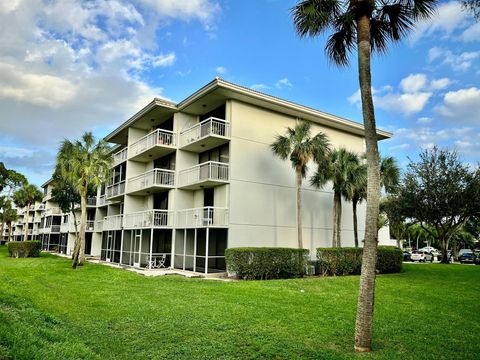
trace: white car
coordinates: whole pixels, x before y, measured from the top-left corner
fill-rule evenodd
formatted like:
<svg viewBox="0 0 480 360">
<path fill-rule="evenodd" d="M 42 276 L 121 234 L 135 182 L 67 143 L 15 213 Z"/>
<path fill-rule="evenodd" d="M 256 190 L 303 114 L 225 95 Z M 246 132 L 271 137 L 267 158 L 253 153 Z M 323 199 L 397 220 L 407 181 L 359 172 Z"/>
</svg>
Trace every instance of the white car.
<svg viewBox="0 0 480 360">
<path fill-rule="evenodd" d="M 433 257 L 431 253 L 424 251 L 413 251 L 411 255 L 411 261 L 413 262 L 417 261 L 419 262 L 423 262 L 432 261 Z"/>
<path fill-rule="evenodd" d="M 423 248 L 418 249 L 418 251 L 426 252 L 430 253 L 434 252 L 438 252 L 438 250 L 432 247 L 428 246 Z"/>
</svg>

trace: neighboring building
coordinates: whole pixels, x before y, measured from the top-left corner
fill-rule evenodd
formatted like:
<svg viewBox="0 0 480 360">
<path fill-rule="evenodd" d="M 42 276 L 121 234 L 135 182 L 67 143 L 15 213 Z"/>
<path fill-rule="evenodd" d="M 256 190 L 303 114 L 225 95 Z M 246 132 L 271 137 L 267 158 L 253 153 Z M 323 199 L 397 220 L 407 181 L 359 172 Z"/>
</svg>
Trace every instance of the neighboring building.
<svg viewBox="0 0 480 360">
<path fill-rule="evenodd" d="M 276 135 L 285 133 L 286 127 L 293 127 L 299 119 L 311 121 L 313 133 L 325 132 L 334 147 L 344 147 L 359 154 L 365 151 L 362 125 L 342 118 L 242 87 L 217 78 L 178 104 L 156 98 L 105 138 L 108 142 L 116 144 L 111 182 L 99 190 L 97 198 L 92 198 L 88 217 L 87 252 L 104 260 L 139 267 L 148 267 L 164 260 L 167 267 L 203 272 L 225 271 L 224 251 L 228 247 L 253 246 L 295 247 L 297 243 L 295 175 L 290 163 L 273 156 L 270 147 Z M 332 235 L 332 213 L 333 193 L 327 185 L 324 190 L 314 190 L 306 179 L 303 189 L 303 227 L 304 245 L 314 257 L 316 248 L 330 246 Z M 44 231 L 48 224 L 52 224 L 50 232 L 43 231 L 44 244 L 50 249 L 53 243 L 67 253 L 73 249 L 74 235 L 71 225 L 71 215 L 62 217 L 52 212 L 42 223 Z M 342 246 L 353 246 L 352 206 L 344 201 L 342 217 Z M 360 240 L 364 233 L 365 207 L 363 203 L 358 209 Z M 388 228 L 380 230 L 379 239 L 381 244 L 390 244 Z M 46 196 L 44 203 L 47 210 L 55 207 L 48 202 L 49 182 L 44 185 Z M 379 140 L 389 138 L 391 134 L 378 130 Z M 54 224 L 59 226 L 58 236 L 53 230 Z"/>
</svg>

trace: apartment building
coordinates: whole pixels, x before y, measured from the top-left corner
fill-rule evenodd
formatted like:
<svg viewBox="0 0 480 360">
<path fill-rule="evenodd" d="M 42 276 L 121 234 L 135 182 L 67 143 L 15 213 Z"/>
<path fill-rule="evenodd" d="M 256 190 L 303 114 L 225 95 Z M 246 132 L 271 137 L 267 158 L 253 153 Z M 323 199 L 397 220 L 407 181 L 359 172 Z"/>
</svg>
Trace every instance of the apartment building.
<svg viewBox="0 0 480 360">
<path fill-rule="evenodd" d="M 257 246 L 293 247 L 297 246 L 295 176 L 290 163 L 273 156 L 270 145 L 278 134 L 284 134 L 287 127 L 292 127 L 300 120 L 311 121 L 313 133 L 326 133 L 334 147 L 344 147 L 359 154 L 365 151 L 363 125 L 339 117 L 268 95 L 217 78 L 177 104 L 157 98 L 104 138 L 114 145 L 111 181 L 99 190 L 96 199 L 92 198 L 88 217 L 91 231 L 87 238 L 87 252 L 104 260 L 129 266 L 148 268 L 162 266 L 205 273 L 225 271 L 225 252 L 226 247 Z M 304 245 L 314 257 L 316 248 L 330 246 L 332 237 L 333 193 L 328 186 L 321 190 L 314 189 L 306 179 L 302 191 Z M 74 236 L 71 226 L 71 215 L 63 215 L 60 225 L 58 246 L 68 253 L 73 248 Z M 342 217 L 342 246 L 353 246 L 353 225 L 351 204 L 344 202 Z M 360 239 L 364 232 L 365 204 L 358 209 Z M 390 244 L 388 227 L 380 230 L 379 239 L 381 244 Z M 379 140 L 390 138 L 391 134 L 378 130 Z M 58 223 L 53 212 L 51 224 Z M 49 232 L 51 245 L 55 233 Z M 48 182 L 44 188 L 48 196 Z"/>
</svg>

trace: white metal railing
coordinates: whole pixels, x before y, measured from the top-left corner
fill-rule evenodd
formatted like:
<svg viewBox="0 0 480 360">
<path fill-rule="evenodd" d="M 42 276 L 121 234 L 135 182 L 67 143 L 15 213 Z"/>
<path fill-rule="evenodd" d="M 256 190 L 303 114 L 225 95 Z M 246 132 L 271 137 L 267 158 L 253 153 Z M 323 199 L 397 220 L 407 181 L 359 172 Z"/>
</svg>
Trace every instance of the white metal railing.
<svg viewBox="0 0 480 360">
<path fill-rule="evenodd" d="M 204 207 L 200 208 L 196 208 L 180 210 L 177 211 L 177 220 L 176 227 L 213 227 L 228 226 L 228 222 L 229 212 L 228 208 L 212 207 Z"/>
<path fill-rule="evenodd" d="M 117 152 L 113 155 L 113 166 L 116 166 L 123 162 L 127 160 L 128 152 L 128 148 L 125 148 Z"/>
<path fill-rule="evenodd" d="M 88 197 L 87 200 L 87 206 L 96 206 L 97 199 L 94 195 L 94 197 Z"/>
<path fill-rule="evenodd" d="M 94 231 L 97 232 L 102 232 L 103 230 L 103 228 L 104 220 L 96 220 L 94 226 Z"/>
<path fill-rule="evenodd" d="M 86 231 L 94 231 L 94 229 L 95 221 L 93 220 L 87 220 L 86 223 Z"/>
<path fill-rule="evenodd" d="M 191 127 L 180 132 L 181 146 L 184 146 L 209 136 L 218 136 L 228 138 L 230 138 L 230 124 L 227 120 L 211 117 L 198 123 Z"/>
<path fill-rule="evenodd" d="M 52 207 L 47 209 L 46 209 L 44 213 L 45 216 L 56 215 L 60 215 L 62 214 L 62 210 L 58 207 Z"/>
<path fill-rule="evenodd" d="M 166 210 L 148 210 L 144 211 L 126 214 L 124 218 L 124 228 L 141 228 L 164 227 L 169 227 L 173 226 L 173 212 Z"/>
<path fill-rule="evenodd" d="M 67 223 L 62 223 L 60 226 L 60 232 L 62 233 L 66 233 L 70 231 L 71 231 L 71 227 L 69 222 L 65 222 Z M 73 228 L 73 223 L 72 226 Z"/>
<path fill-rule="evenodd" d="M 172 170 L 158 169 L 157 168 L 146 172 L 142 174 L 129 179 L 128 182 L 128 192 L 136 191 L 148 188 L 154 186 L 162 186 L 173 187 L 175 178 L 175 171 Z"/>
<path fill-rule="evenodd" d="M 229 177 L 229 164 L 218 162 L 210 161 L 179 171 L 178 186 L 184 186 L 194 184 L 203 181 L 207 180 L 228 181 Z"/>
<path fill-rule="evenodd" d="M 60 232 L 61 225 L 51 225 L 50 228 L 50 232 Z"/>
<path fill-rule="evenodd" d="M 108 216 L 104 218 L 103 226 L 103 230 L 118 230 L 122 228 L 122 225 L 123 215 L 114 215 L 112 216 Z"/>
<path fill-rule="evenodd" d="M 97 206 L 104 206 L 109 204 L 110 202 L 106 200 L 106 196 L 105 194 L 100 196 L 99 196 L 97 204 Z"/>
<path fill-rule="evenodd" d="M 156 129 L 156 130 L 146 135 L 131 145 L 129 147 L 129 153 L 130 157 L 137 155 L 157 145 L 161 146 L 172 147 L 176 146 L 176 134 L 172 131 L 161 129 Z"/>
<path fill-rule="evenodd" d="M 50 200 L 52 197 L 52 192 L 50 189 L 44 196 L 42 202 L 44 202 Z"/>
<path fill-rule="evenodd" d="M 121 182 L 111 185 L 107 186 L 106 189 L 106 197 L 107 199 L 113 197 L 121 195 L 125 193 L 125 181 L 121 181 Z"/>
</svg>

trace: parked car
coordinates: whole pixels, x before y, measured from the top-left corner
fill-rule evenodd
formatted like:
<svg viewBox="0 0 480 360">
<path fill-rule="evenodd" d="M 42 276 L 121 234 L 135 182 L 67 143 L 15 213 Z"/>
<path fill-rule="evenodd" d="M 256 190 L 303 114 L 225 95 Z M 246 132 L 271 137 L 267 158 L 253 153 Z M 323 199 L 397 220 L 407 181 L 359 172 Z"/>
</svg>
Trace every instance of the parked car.
<svg viewBox="0 0 480 360">
<path fill-rule="evenodd" d="M 419 262 L 423 262 L 432 261 L 433 257 L 431 253 L 424 251 L 414 251 L 411 255 L 411 261 L 413 262 L 417 261 Z"/>
<path fill-rule="evenodd" d="M 470 251 L 465 251 L 460 254 L 458 258 L 460 263 L 474 263 L 475 261 L 475 256 L 473 252 L 474 251 L 468 250 Z"/>
<path fill-rule="evenodd" d="M 447 253 L 447 257 L 449 262 L 452 262 L 453 258 L 452 260 L 452 254 L 451 250 L 448 250 Z M 440 250 L 438 256 L 438 261 L 441 261 L 442 259 L 442 253 Z"/>
<path fill-rule="evenodd" d="M 403 261 L 411 261 L 411 253 L 407 251 L 403 251 Z"/>
<path fill-rule="evenodd" d="M 430 253 L 438 251 L 438 250 L 433 247 L 430 246 L 426 246 L 428 247 L 424 247 L 417 250 L 419 251 L 426 252 Z"/>
</svg>

